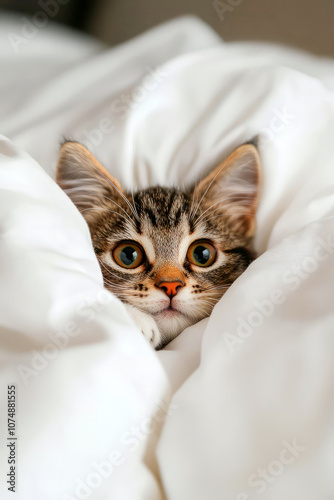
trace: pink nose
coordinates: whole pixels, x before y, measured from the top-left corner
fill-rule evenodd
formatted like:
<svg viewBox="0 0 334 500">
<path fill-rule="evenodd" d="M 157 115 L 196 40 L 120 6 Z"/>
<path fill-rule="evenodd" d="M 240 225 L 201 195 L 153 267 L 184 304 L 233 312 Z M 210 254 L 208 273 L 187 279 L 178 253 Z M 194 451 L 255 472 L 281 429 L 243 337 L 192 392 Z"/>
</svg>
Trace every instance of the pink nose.
<svg viewBox="0 0 334 500">
<path fill-rule="evenodd" d="M 162 289 L 166 294 L 168 297 L 173 298 L 185 284 L 181 281 L 171 281 L 173 282 L 166 281 L 162 281 L 156 284 L 156 286 Z"/>
</svg>

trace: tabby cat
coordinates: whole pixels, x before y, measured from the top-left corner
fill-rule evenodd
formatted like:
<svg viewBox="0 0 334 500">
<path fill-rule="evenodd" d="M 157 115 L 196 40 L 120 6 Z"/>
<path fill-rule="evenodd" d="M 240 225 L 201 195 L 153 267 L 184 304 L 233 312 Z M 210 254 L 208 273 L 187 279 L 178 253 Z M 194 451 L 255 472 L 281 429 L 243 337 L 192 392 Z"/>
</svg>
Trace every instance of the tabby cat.
<svg viewBox="0 0 334 500">
<path fill-rule="evenodd" d="M 217 302 L 229 287 L 243 272 L 252 260 L 252 240 L 255 228 L 255 216 L 259 193 L 260 161 L 256 146 L 251 143 L 243 144 L 197 185 L 185 191 L 179 189 L 156 186 L 130 193 L 124 190 L 121 186 L 84 146 L 76 142 L 68 141 L 61 146 L 57 168 L 57 182 L 83 215 L 89 227 L 94 248 L 103 275 L 105 287 L 119 297 L 125 304 L 131 316 L 149 342 L 158 349 L 174 338 L 187 327 L 208 316 Z"/>
</svg>

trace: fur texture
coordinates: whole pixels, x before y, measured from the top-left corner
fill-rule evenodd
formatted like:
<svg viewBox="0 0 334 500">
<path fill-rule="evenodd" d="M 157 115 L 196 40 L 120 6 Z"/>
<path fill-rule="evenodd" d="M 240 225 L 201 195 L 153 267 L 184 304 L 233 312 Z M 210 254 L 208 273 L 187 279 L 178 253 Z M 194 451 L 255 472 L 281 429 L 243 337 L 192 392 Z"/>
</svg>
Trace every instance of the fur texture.
<svg viewBox="0 0 334 500">
<path fill-rule="evenodd" d="M 255 216 L 259 193 L 260 161 L 255 145 L 247 144 L 240 146 L 221 164 L 196 186 L 185 192 L 177 189 L 155 186 L 132 194 L 123 190 L 121 186 L 84 146 L 75 142 L 65 142 L 61 148 L 57 170 L 57 181 L 80 211 L 89 225 L 94 249 L 102 271 L 105 287 L 118 296 L 127 306 L 130 313 L 148 340 L 157 348 L 166 344 L 187 327 L 209 315 L 216 303 L 230 286 L 245 270 L 253 258 L 252 241 L 255 229 Z M 127 261 L 126 252 L 131 256 L 141 256 L 140 264 L 134 268 L 125 268 L 117 259 L 117 254 Z M 215 258 L 210 265 L 200 265 L 193 259 L 200 257 L 204 263 L 209 254 Z"/>
</svg>

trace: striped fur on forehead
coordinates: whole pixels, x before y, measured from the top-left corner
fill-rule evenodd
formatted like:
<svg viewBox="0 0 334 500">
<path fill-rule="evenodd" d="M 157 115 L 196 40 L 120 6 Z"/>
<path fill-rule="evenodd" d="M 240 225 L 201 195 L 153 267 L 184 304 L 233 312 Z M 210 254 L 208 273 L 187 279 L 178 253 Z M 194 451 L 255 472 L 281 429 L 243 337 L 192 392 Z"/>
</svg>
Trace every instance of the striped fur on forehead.
<svg viewBox="0 0 334 500">
<path fill-rule="evenodd" d="M 134 196 L 134 202 L 138 212 L 141 217 L 148 220 L 153 227 L 161 229 L 169 229 L 176 226 L 180 223 L 182 215 L 188 214 L 190 205 L 190 199 L 187 194 L 179 190 L 172 188 L 165 188 L 160 186 L 156 186 L 137 192 Z"/>
</svg>

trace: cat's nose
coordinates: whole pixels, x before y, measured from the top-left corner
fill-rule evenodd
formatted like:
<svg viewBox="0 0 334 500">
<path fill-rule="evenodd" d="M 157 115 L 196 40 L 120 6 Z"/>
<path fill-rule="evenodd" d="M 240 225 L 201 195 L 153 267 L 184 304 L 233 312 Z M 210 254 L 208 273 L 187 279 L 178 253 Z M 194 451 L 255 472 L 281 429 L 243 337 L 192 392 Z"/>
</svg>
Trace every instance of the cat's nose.
<svg viewBox="0 0 334 500">
<path fill-rule="evenodd" d="M 155 285 L 158 287 L 162 289 L 171 300 L 179 291 L 185 284 L 181 280 L 173 281 L 169 281 L 161 280 Z"/>
</svg>

